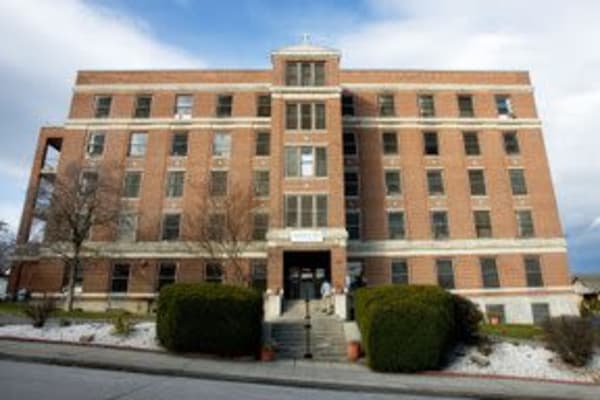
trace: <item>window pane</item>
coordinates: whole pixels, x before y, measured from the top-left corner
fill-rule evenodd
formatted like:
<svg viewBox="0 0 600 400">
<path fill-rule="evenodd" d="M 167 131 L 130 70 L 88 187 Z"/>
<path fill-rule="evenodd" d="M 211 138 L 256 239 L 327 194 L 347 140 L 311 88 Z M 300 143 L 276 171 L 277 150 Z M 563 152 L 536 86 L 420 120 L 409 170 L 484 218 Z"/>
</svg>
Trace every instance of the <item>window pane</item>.
<svg viewBox="0 0 600 400">
<path fill-rule="evenodd" d="M 209 283 L 222 283 L 223 279 L 223 269 L 221 264 L 217 263 L 208 263 L 205 267 L 205 281 Z"/>
<path fill-rule="evenodd" d="M 286 65 L 286 85 L 290 86 L 294 86 L 298 85 L 298 63 L 296 62 L 287 62 Z"/>
<path fill-rule="evenodd" d="M 316 209 L 317 213 L 316 224 L 317 227 L 326 227 L 328 224 L 327 220 L 328 216 L 327 205 L 327 195 L 317 195 L 316 198 Z"/>
<path fill-rule="evenodd" d="M 294 227 L 298 226 L 298 196 L 285 196 L 285 216 L 286 224 L 285 222 L 286 227 Z"/>
<path fill-rule="evenodd" d="M 134 157 L 143 157 L 146 151 L 147 135 L 146 133 L 136 133 L 138 132 L 130 134 L 130 140 L 129 144 L 128 155 Z"/>
<path fill-rule="evenodd" d="M 504 305 L 500 304 L 489 304 L 485 306 L 486 315 L 488 322 L 492 323 L 492 320 L 495 319 L 499 324 L 503 324 L 506 322 Z"/>
<path fill-rule="evenodd" d="M 270 95 L 260 95 L 257 99 L 257 116 L 262 117 L 270 117 L 271 115 L 271 99 Z"/>
<path fill-rule="evenodd" d="M 285 177 L 299 177 L 299 147 L 285 147 Z"/>
<path fill-rule="evenodd" d="M 493 258 L 480 258 L 480 264 L 482 276 L 482 283 L 485 288 L 499 288 L 499 281 L 496 263 L 496 260 Z"/>
<path fill-rule="evenodd" d="M 432 229 L 433 235 L 435 239 L 443 239 L 448 238 L 449 234 L 447 216 L 447 212 L 443 211 L 436 211 L 431 214 L 432 225 Z"/>
<path fill-rule="evenodd" d="M 323 86 L 325 83 L 325 63 L 323 62 L 318 62 L 314 63 L 314 85 L 317 86 Z"/>
<path fill-rule="evenodd" d="M 193 95 L 177 95 L 176 100 L 175 115 L 182 117 L 191 117 L 192 113 L 193 105 Z"/>
<path fill-rule="evenodd" d="M 309 177 L 314 176 L 315 171 L 314 170 L 315 163 L 313 149 L 312 147 L 304 146 L 300 148 L 301 155 L 300 162 L 301 165 L 300 168 L 302 178 L 303 177 Z"/>
<path fill-rule="evenodd" d="M 527 257 L 524 261 L 525 263 L 526 275 L 527 287 L 540 287 L 544 286 L 542 274 L 540 264 L 539 257 Z"/>
<path fill-rule="evenodd" d="M 87 150 L 87 154 L 90 156 L 99 156 L 103 154 L 105 138 L 105 132 L 90 132 L 88 137 Z"/>
<path fill-rule="evenodd" d="M 435 117 L 434 97 L 431 95 L 422 95 L 418 97 L 418 102 L 420 114 L 421 117 Z"/>
<path fill-rule="evenodd" d="M 270 132 L 258 132 L 256 135 L 256 149 L 255 154 L 258 156 L 266 156 L 270 155 Z"/>
<path fill-rule="evenodd" d="M 409 284 L 408 266 L 406 260 L 394 260 L 391 265 L 392 271 L 392 284 Z"/>
<path fill-rule="evenodd" d="M 404 239 L 405 235 L 404 212 L 388 212 L 388 231 L 390 239 Z"/>
<path fill-rule="evenodd" d="M 301 227 L 314 227 L 313 218 L 313 196 L 300 196 L 301 206 Z"/>
<path fill-rule="evenodd" d="M 312 105 L 309 103 L 302 103 L 301 105 L 300 103 L 301 113 L 301 129 L 304 130 L 308 130 L 312 129 Z"/>
<path fill-rule="evenodd" d="M 298 129 L 298 104 L 292 103 L 287 103 L 286 106 L 286 129 L 290 130 L 294 130 Z"/>
<path fill-rule="evenodd" d="M 437 275 L 438 281 L 438 285 L 446 289 L 454 289 L 455 285 L 454 280 L 454 276 L 452 262 L 451 260 L 443 259 L 437 259 L 436 262 Z"/>
<path fill-rule="evenodd" d="M 354 103 L 354 99 L 353 95 L 349 94 L 343 94 L 342 97 L 342 116 L 354 116 L 355 114 Z"/>
<path fill-rule="evenodd" d="M 251 265 L 252 283 L 252 287 L 257 290 L 263 292 L 267 289 L 267 265 L 265 261 L 252 261 Z"/>
<path fill-rule="evenodd" d="M 326 119 L 325 104 L 321 103 L 316 103 L 315 106 L 315 128 L 320 130 L 325 129 L 326 129 Z"/>
<path fill-rule="evenodd" d="M 211 171 L 211 188 L 210 192 L 212 196 L 221 196 L 226 195 L 227 191 L 227 171 Z"/>
<path fill-rule="evenodd" d="M 519 237 L 533 237 L 535 234 L 533 220 L 531 211 L 527 210 L 520 210 L 516 212 L 518 229 L 518 233 Z"/>
<path fill-rule="evenodd" d="M 269 215 L 265 213 L 258 213 L 254 215 L 253 234 L 253 240 L 265 240 L 268 229 L 269 221 Z"/>
<path fill-rule="evenodd" d="M 532 309 L 533 323 L 536 325 L 540 325 L 544 323 L 551 317 L 550 312 L 549 303 L 532 303 Z"/>
<path fill-rule="evenodd" d="M 112 96 L 96 96 L 94 100 L 94 114 L 95 118 L 104 118 L 108 117 L 110 113 L 110 109 L 112 101 Z"/>
<path fill-rule="evenodd" d="M 385 175 L 386 195 L 401 195 L 401 189 L 400 172 L 396 170 L 385 170 Z"/>
<path fill-rule="evenodd" d="M 171 284 L 175 282 L 176 270 L 176 264 L 172 262 L 163 262 L 159 264 L 159 267 L 157 285 L 157 291 L 159 291 L 165 286 Z"/>
<path fill-rule="evenodd" d="M 187 132 L 180 132 L 173 134 L 172 138 L 171 155 L 174 156 L 178 156 L 182 157 L 187 155 L 188 145 L 188 136 Z"/>
<path fill-rule="evenodd" d="M 468 95 L 460 95 L 459 97 L 458 95 L 459 115 L 461 117 L 473 117 L 474 115 L 473 101 L 472 96 Z"/>
<path fill-rule="evenodd" d="M 517 133 L 515 132 L 504 132 L 503 135 L 504 148 L 507 155 L 515 155 L 520 153 L 520 148 L 518 140 Z"/>
<path fill-rule="evenodd" d="M 359 196 L 359 177 L 357 172 L 353 171 L 348 171 L 344 173 L 344 193 L 346 197 L 351 196 Z"/>
<path fill-rule="evenodd" d="M 327 177 L 327 149 L 324 147 L 315 147 L 316 159 L 316 177 Z"/>
<path fill-rule="evenodd" d="M 471 195 L 486 195 L 486 188 L 484 174 L 484 170 L 469 170 L 468 173 L 470 188 Z"/>
<path fill-rule="evenodd" d="M 395 114 L 394 98 L 393 95 L 379 95 L 378 98 L 379 115 L 384 117 L 389 116 L 394 116 Z"/>
<path fill-rule="evenodd" d="M 123 197 L 130 198 L 135 198 L 139 196 L 140 187 L 141 183 L 141 172 L 134 171 L 130 171 L 125 173 L 124 182 L 123 193 Z"/>
<path fill-rule="evenodd" d="M 527 188 L 525 180 L 524 170 L 520 169 L 509 169 L 509 173 L 511 185 L 513 195 L 527 195 Z"/>
<path fill-rule="evenodd" d="M 481 154 L 480 149 L 477 132 L 463 132 L 463 137 L 465 153 L 467 155 L 473 156 Z"/>
<path fill-rule="evenodd" d="M 505 95 L 496 95 L 495 98 L 497 111 L 498 115 L 503 116 L 510 116 L 512 113 L 512 109 L 511 104 L 510 97 Z"/>
<path fill-rule="evenodd" d="M 360 239 L 360 212 L 348 211 L 346 214 L 346 228 L 348 232 L 348 240 L 356 240 Z"/>
<path fill-rule="evenodd" d="M 130 213 L 121 213 L 119 216 L 117 232 L 117 241 L 136 241 L 137 221 L 137 215 Z"/>
<path fill-rule="evenodd" d="M 269 178 L 269 170 L 265 171 L 254 171 L 254 185 L 255 195 L 260 196 L 268 196 L 269 194 L 270 183 Z"/>
<path fill-rule="evenodd" d="M 167 175 L 167 180 L 166 197 L 180 197 L 183 195 L 184 181 L 185 174 L 184 171 L 169 171 Z"/>
<path fill-rule="evenodd" d="M 475 226 L 477 237 L 482 238 L 492 237 L 492 230 L 491 223 L 490 212 L 485 210 L 474 211 Z"/>
<path fill-rule="evenodd" d="M 395 132 L 384 132 L 383 135 L 383 153 L 386 154 L 396 154 L 398 153 L 398 149 L 397 136 Z"/>
<path fill-rule="evenodd" d="M 357 149 L 356 136 L 354 133 L 350 132 L 344 132 L 343 135 L 343 154 L 346 156 L 352 156 L 357 154 Z"/>
<path fill-rule="evenodd" d="M 424 142 L 424 154 L 427 155 L 439 155 L 438 137 L 436 132 L 426 132 L 423 134 Z"/>
<path fill-rule="evenodd" d="M 176 240 L 179 238 L 180 218 L 180 214 L 165 214 L 163 218 L 162 240 Z"/>
<path fill-rule="evenodd" d="M 444 195 L 444 188 L 442 175 L 442 171 L 438 170 L 427 170 L 427 177 L 428 191 L 429 195 Z"/>
<path fill-rule="evenodd" d="M 134 118 L 149 118 L 151 111 L 152 96 L 136 96 L 136 102 L 134 114 Z"/>
<path fill-rule="evenodd" d="M 301 85 L 303 86 L 307 86 L 312 85 L 312 64 L 307 62 L 303 62 L 302 64 L 301 62 Z"/>
<path fill-rule="evenodd" d="M 213 137 L 213 156 L 222 157 L 229 157 L 231 150 L 231 135 L 227 133 L 216 132 Z"/>
<path fill-rule="evenodd" d="M 120 263 L 113 265 L 111 281 L 111 292 L 116 293 L 127 293 L 128 289 L 129 272 L 130 268 L 129 264 Z"/>
<path fill-rule="evenodd" d="M 227 117 L 231 116 L 232 112 L 232 108 L 233 96 L 231 95 L 217 95 L 217 106 L 216 113 L 217 117 Z"/>
</svg>

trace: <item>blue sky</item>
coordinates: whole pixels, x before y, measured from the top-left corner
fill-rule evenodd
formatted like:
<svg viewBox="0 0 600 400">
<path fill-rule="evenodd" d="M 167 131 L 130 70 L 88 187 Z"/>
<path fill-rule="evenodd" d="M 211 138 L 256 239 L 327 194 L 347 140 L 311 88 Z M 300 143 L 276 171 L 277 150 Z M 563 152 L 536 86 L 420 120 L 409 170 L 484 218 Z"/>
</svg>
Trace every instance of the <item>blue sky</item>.
<svg viewBox="0 0 600 400">
<path fill-rule="evenodd" d="M 342 66 L 356 68 L 494 69 L 526 69 L 531 71 L 562 219 L 568 241 L 571 265 L 576 272 L 600 272 L 600 159 L 597 155 L 600 137 L 591 127 L 598 125 L 596 116 L 600 107 L 600 80 L 595 78 L 600 67 L 600 56 L 595 41 L 600 35 L 600 1 L 582 0 L 567 4 L 559 0 L 538 1 L 506 0 L 500 3 L 475 0 L 258 1 L 152 0 L 3 0 L 0 4 L 0 128 L 4 143 L 0 150 L 0 218 L 16 226 L 19 218 L 31 160 L 39 127 L 45 124 L 61 124 L 65 119 L 76 69 L 219 68 L 263 68 L 269 66 L 269 51 L 278 47 L 299 42 L 302 33 L 308 32 L 316 43 L 342 49 Z"/>
</svg>

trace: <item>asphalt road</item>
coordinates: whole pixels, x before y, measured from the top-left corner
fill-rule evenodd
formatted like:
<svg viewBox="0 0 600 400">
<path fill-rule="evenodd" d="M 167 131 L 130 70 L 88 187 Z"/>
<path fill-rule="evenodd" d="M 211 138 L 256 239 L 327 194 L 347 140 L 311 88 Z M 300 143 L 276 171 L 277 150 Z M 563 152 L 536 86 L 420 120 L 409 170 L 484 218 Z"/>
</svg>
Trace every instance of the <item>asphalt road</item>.
<svg viewBox="0 0 600 400">
<path fill-rule="evenodd" d="M 125 400 L 137 399 L 141 400 L 164 399 L 174 400 L 197 399 L 209 399 L 213 400 L 228 399 L 283 399 L 287 400 L 296 399 L 351 400 L 359 399 L 382 400 L 452 400 L 447 398 L 407 395 L 388 395 L 293 388 L 173 377 L 166 377 L 122 372 L 44 365 L 0 360 L 0 398 L 4 400 L 53 399 L 68 400 L 72 399 Z"/>
</svg>

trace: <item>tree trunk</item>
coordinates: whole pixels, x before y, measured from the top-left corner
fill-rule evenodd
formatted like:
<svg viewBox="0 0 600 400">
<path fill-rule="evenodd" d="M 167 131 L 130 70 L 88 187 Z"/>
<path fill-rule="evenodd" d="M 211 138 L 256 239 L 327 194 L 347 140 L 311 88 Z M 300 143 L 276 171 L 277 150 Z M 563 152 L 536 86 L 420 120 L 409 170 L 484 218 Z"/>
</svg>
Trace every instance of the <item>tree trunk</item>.
<svg viewBox="0 0 600 400">
<path fill-rule="evenodd" d="M 66 311 L 70 312 L 73 311 L 74 296 L 75 284 L 75 275 L 80 263 L 79 250 L 80 249 L 76 249 L 74 253 L 74 258 L 67 263 L 69 269 L 68 274 L 68 278 L 67 295 L 65 307 Z"/>
</svg>

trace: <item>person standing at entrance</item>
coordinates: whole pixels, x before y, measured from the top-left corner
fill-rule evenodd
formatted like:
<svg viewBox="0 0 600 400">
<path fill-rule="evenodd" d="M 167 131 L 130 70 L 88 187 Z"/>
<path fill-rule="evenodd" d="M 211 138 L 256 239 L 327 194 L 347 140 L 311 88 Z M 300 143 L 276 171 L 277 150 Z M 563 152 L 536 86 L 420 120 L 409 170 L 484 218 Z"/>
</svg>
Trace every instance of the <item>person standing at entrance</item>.
<svg viewBox="0 0 600 400">
<path fill-rule="evenodd" d="M 326 280 L 325 279 L 321 285 L 320 291 L 322 299 L 323 312 L 330 314 L 332 311 L 332 291 L 331 284 Z"/>
</svg>

